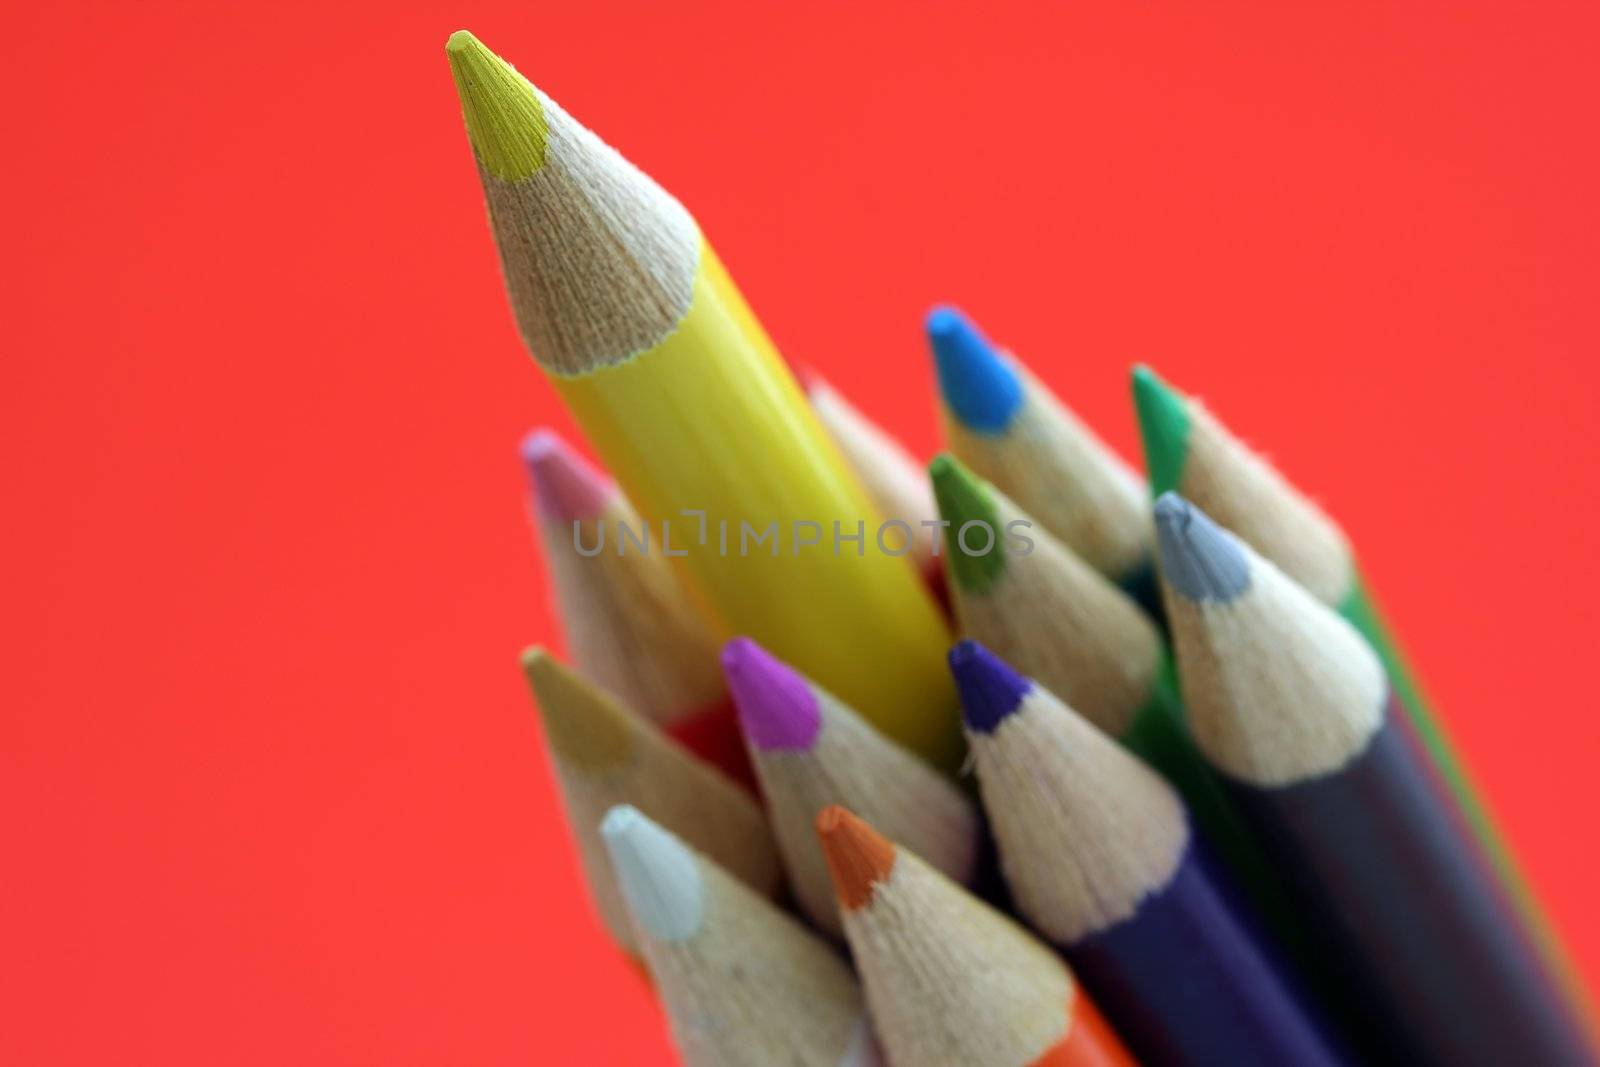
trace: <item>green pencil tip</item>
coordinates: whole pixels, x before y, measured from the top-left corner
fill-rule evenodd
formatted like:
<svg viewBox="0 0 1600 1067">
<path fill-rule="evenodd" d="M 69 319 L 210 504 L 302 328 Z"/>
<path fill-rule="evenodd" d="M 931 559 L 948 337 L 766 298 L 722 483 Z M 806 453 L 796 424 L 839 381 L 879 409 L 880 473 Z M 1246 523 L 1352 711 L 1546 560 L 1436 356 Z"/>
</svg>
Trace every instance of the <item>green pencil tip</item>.
<svg viewBox="0 0 1600 1067">
<path fill-rule="evenodd" d="M 1006 563 L 1002 547 L 1005 532 L 1001 527 L 997 503 L 989 486 L 948 453 L 940 453 L 930 462 L 928 470 L 941 518 L 950 523 L 944 532 L 944 552 L 952 579 L 961 590 L 973 593 L 984 593 L 996 583 L 1005 570 Z M 972 528 L 963 536 L 962 529 L 970 523 L 979 523 L 988 528 Z"/>
<path fill-rule="evenodd" d="M 1187 401 L 1147 367 L 1139 365 L 1134 368 L 1132 376 L 1134 401 L 1141 434 L 1152 495 L 1157 496 L 1169 491 L 1177 491 L 1187 451 L 1190 426 Z"/>
<path fill-rule="evenodd" d="M 458 30 L 447 39 L 446 51 L 472 145 L 483 167 L 497 179 L 513 182 L 529 178 L 543 166 L 548 135 L 541 101 L 533 86 L 510 65 L 490 51 L 470 31 Z"/>
</svg>

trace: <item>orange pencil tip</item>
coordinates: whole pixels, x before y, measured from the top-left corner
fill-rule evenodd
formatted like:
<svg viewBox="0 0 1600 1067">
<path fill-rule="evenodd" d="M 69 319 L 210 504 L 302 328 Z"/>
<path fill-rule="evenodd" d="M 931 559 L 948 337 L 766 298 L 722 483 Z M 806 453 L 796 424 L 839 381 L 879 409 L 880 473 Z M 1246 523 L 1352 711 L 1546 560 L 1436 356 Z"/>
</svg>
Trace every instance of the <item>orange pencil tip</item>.
<svg viewBox="0 0 1600 1067">
<path fill-rule="evenodd" d="M 846 910 L 855 911 L 871 902 L 875 885 L 887 880 L 894 865 L 896 856 L 895 846 L 858 817 L 841 806 L 831 805 L 818 814 L 815 827 L 839 900 Z"/>
</svg>

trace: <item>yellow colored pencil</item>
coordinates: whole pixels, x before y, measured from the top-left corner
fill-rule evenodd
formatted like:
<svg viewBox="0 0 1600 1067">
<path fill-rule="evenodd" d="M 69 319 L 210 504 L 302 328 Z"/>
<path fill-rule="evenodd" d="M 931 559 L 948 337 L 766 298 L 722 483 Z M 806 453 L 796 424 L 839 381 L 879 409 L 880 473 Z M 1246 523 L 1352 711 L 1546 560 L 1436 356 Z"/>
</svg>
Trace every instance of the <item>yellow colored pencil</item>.
<svg viewBox="0 0 1600 1067">
<path fill-rule="evenodd" d="M 909 562 L 881 549 L 902 544 L 899 531 L 883 528 L 864 491 L 845 467 L 775 349 L 689 214 L 680 204 L 464 30 L 450 37 L 447 50 L 482 179 L 511 304 L 525 342 L 649 527 L 649 551 L 672 555 L 697 599 L 727 634 L 750 635 L 856 708 L 897 741 L 950 769 L 961 753 L 955 695 L 943 665 L 948 629 Z"/>
</svg>

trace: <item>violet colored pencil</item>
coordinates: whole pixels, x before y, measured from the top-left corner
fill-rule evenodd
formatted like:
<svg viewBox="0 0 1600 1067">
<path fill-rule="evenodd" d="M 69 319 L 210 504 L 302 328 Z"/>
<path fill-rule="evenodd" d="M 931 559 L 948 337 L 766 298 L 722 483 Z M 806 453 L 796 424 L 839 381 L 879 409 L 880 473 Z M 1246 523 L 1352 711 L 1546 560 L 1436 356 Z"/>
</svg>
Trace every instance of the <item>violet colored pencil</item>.
<svg viewBox="0 0 1600 1067">
<path fill-rule="evenodd" d="M 1149 768 L 1044 689 L 974 642 L 964 640 L 950 655 L 983 796 L 1016 907 L 1033 927 L 1061 948 L 1128 1044 L 1147 1067 L 1208 1067 L 1217 1063 L 1291 1067 L 1331 1067 L 1339 1062 L 1302 997 L 1261 942 L 1199 837 L 1177 792 Z"/>
</svg>

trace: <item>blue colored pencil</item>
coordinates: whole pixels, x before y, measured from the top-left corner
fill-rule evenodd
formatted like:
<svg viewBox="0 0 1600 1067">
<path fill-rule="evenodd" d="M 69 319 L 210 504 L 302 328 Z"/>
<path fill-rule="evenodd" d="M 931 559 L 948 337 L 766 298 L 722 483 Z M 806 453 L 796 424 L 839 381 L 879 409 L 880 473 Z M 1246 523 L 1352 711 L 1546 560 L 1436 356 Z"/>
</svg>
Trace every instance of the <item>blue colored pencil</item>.
<svg viewBox="0 0 1600 1067">
<path fill-rule="evenodd" d="M 1380 1038 L 1375 1047 L 1395 1062 L 1448 1067 L 1591 1064 L 1594 1058 L 1509 900 L 1493 881 L 1488 864 L 1397 704 L 1378 655 L 1348 622 L 1186 501 L 1168 492 L 1155 505 L 1160 566 L 1182 685 L 1196 741 L 1260 832 L 1330 958 L 1343 964 Z"/>
<path fill-rule="evenodd" d="M 999 350 L 959 311 L 945 306 L 930 312 L 925 325 L 938 377 L 945 436 L 951 452 L 975 472 L 995 485 L 1082 559 L 1133 594 L 1151 612 L 1160 610 L 1151 569 L 1152 550 L 1146 488 L 1142 479 L 1012 356 Z"/>
<path fill-rule="evenodd" d="M 1295 1067 L 1329 1067 L 1340 1062 L 1305 1003 L 1254 932 L 1191 826 L 1183 801 L 1164 780 L 1052 695 L 975 642 L 963 641 L 950 654 L 981 789 L 1014 901 L 1024 918 L 1065 952 L 1108 1016 L 1146 1067 L 1209 1067 L 1216 1064 Z"/>
</svg>

